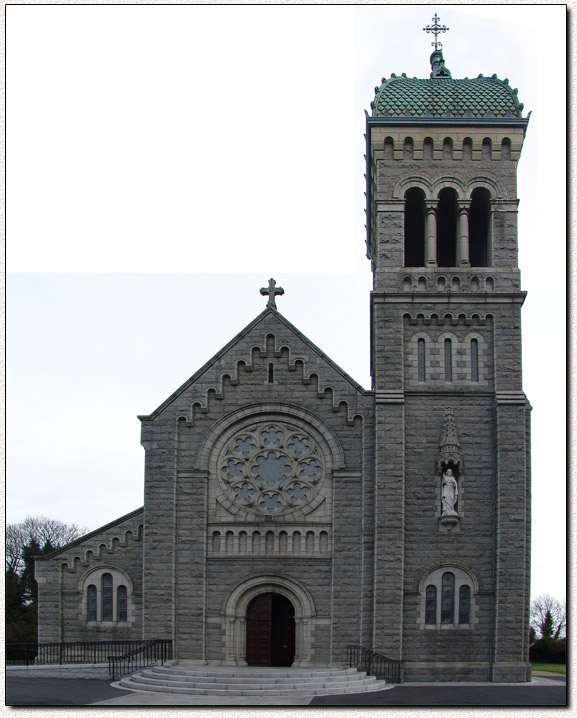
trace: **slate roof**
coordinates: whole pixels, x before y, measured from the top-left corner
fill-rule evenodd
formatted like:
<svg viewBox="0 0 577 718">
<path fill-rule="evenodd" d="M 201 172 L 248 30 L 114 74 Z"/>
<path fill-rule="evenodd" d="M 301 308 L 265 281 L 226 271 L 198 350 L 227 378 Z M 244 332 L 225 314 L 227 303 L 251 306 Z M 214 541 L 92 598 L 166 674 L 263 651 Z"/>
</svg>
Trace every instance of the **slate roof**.
<svg viewBox="0 0 577 718">
<path fill-rule="evenodd" d="M 398 76 L 393 75 L 388 79 L 383 78 L 381 86 L 375 89 L 375 99 L 371 104 L 373 117 L 394 118 L 446 118 L 513 119 L 522 117 L 523 104 L 519 103 L 517 96 L 517 90 L 510 87 L 507 79 L 499 80 L 496 75 L 485 77 L 481 75 L 474 79 L 453 79 L 449 77 L 438 77 L 427 79 L 408 78 L 405 74 Z"/>
</svg>

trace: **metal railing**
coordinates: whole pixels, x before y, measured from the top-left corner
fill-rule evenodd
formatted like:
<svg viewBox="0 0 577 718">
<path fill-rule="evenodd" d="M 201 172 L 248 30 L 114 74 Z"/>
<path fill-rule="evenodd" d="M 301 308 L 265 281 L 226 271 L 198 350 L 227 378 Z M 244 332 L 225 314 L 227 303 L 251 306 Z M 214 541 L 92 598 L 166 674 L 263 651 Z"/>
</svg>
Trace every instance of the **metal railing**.
<svg viewBox="0 0 577 718">
<path fill-rule="evenodd" d="M 168 660 L 172 657 L 172 641 L 163 639 L 148 640 L 134 640 L 90 642 L 6 644 L 6 666 L 27 665 L 56 665 L 90 663 L 108 663 L 111 675 L 122 675 L 147 665 Z M 119 669 L 124 672 L 118 674 Z"/>
<path fill-rule="evenodd" d="M 378 679 L 396 683 L 402 682 L 402 661 L 391 659 L 381 654 L 375 652 L 360 645 L 347 645 L 347 654 L 349 667 L 355 667 L 359 670 L 365 671 L 369 675 L 375 676 Z"/>
<path fill-rule="evenodd" d="M 142 641 L 140 646 L 130 650 L 122 655 L 109 657 L 109 676 L 113 681 L 127 674 L 148 666 L 158 664 L 164 665 L 164 662 L 172 658 L 172 641 L 163 639 L 156 639 L 148 641 Z"/>
</svg>

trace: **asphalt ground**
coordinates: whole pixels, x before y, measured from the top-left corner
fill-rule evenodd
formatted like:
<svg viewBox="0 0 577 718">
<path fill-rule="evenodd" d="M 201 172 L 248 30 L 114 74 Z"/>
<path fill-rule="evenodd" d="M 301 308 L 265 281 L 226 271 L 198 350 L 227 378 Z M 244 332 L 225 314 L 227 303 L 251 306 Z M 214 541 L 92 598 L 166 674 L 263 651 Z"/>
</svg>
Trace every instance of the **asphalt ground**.
<svg viewBox="0 0 577 718">
<path fill-rule="evenodd" d="M 391 687 L 387 690 L 360 694 L 350 694 L 343 696 L 318 696 L 304 702 L 298 701 L 299 705 L 326 706 L 539 706 L 567 706 L 565 678 L 550 674 L 544 679 L 541 674 L 530 684 L 405 684 Z M 23 706 L 122 705 L 234 705 L 234 698 L 220 702 L 216 699 L 203 702 L 203 696 L 171 696 L 167 694 L 152 694 L 134 693 L 112 687 L 107 680 L 84 679 L 13 677 L 6 675 L 6 706 Z M 270 705 L 287 705 L 282 700 L 277 704 L 266 702 Z M 238 700 L 236 706 L 247 702 Z M 251 705 L 259 705 L 253 698 Z"/>
</svg>

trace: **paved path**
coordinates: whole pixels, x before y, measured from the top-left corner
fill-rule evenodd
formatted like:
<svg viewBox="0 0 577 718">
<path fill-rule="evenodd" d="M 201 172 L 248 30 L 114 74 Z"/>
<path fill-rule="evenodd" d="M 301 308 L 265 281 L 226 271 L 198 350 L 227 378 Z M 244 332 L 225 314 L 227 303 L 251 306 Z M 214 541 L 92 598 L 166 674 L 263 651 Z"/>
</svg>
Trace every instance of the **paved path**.
<svg viewBox="0 0 577 718">
<path fill-rule="evenodd" d="M 106 680 L 82 679 L 19 677 L 6 676 L 6 704 L 11 706 L 86 705 L 221 705 L 273 705 L 354 706 L 369 705 L 408 706 L 562 706 L 566 705 L 566 688 L 563 677 L 539 674 L 535 676 L 531 684 L 465 684 L 461 683 L 439 684 L 404 684 L 381 691 L 343 696 L 314 697 L 256 699 L 252 697 L 232 697 L 228 699 L 213 697 L 130 692 L 114 688 Z"/>
</svg>

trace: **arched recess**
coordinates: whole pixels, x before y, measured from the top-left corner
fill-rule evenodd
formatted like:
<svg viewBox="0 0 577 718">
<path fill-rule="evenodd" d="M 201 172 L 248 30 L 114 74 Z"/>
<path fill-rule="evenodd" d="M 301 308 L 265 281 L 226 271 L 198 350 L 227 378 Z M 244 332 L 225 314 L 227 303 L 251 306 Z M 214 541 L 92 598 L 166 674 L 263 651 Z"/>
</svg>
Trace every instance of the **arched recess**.
<svg viewBox="0 0 577 718">
<path fill-rule="evenodd" d="M 469 212 L 469 259 L 471 267 L 484 267 L 491 266 L 491 196 L 489 190 L 483 187 L 476 187 L 471 194 L 471 202 Z"/>
<path fill-rule="evenodd" d="M 406 137 L 404 141 L 404 160 L 412 160 L 414 155 L 414 142 L 412 137 Z"/>
<path fill-rule="evenodd" d="M 434 199 L 434 192 L 432 184 L 423 177 L 413 176 L 406 177 L 398 182 L 393 189 L 392 198 L 401 200 L 404 199 L 407 191 L 412 188 L 419 188 L 423 191 L 426 198 L 430 200 Z"/>
<path fill-rule="evenodd" d="M 394 159 L 394 139 L 389 136 L 385 138 L 384 147 L 384 155 L 385 159 L 390 159 L 390 160 Z"/>
<path fill-rule="evenodd" d="M 437 208 L 437 265 L 440 267 L 455 267 L 457 255 L 458 219 L 458 200 L 457 193 L 453 188 L 445 187 L 439 193 L 439 200 Z"/>
<path fill-rule="evenodd" d="M 445 189 L 452 189 L 461 197 L 466 197 L 465 186 L 460 180 L 455 177 L 443 176 L 435 181 L 432 188 L 433 192 L 433 197 L 439 197 L 442 190 Z"/>
<path fill-rule="evenodd" d="M 226 665 L 246 665 L 246 617 L 249 604 L 257 596 L 264 593 L 277 593 L 288 599 L 295 609 L 295 654 L 293 667 L 312 665 L 314 653 L 314 625 L 317 612 L 311 593 L 296 581 L 283 576 L 271 575 L 262 575 L 245 580 L 233 588 L 225 600 L 222 609 L 224 624 L 223 644 Z"/>
<path fill-rule="evenodd" d="M 463 194 L 464 197 L 470 197 L 473 191 L 477 188 L 485 188 L 490 192 L 492 199 L 505 200 L 509 197 L 505 187 L 501 184 L 488 177 L 477 175 L 469 181 L 464 189 Z"/>
<path fill-rule="evenodd" d="M 425 194 L 421 188 L 414 187 L 407 190 L 405 194 L 404 231 L 404 261 L 406 267 L 423 267 L 425 264 L 425 235 L 426 217 Z"/>
</svg>

